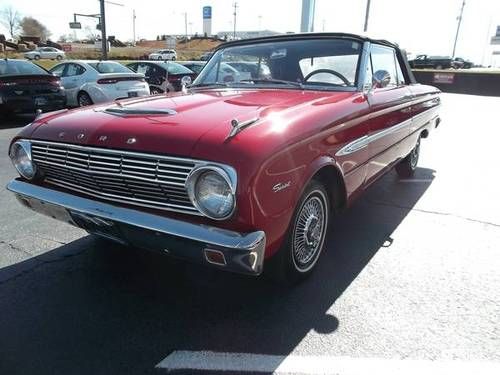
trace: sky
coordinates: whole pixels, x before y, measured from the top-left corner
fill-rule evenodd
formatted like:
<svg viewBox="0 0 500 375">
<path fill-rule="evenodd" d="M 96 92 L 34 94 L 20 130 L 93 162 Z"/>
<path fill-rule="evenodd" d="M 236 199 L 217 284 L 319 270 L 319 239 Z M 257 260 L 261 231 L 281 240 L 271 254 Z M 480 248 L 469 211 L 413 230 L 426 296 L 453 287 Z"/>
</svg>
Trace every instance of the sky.
<svg viewBox="0 0 500 375">
<path fill-rule="evenodd" d="M 372 0 L 367 36 L 386 39 L 397 43 L 412 54 L 451 55 L 462 0 Z M 106 9 L 108 35 L 114 35 L 122 41 L 132 40 L 132 11 L 136 12 L 136 38 L 152 39 L 161 34 L 184 34 L 184 13 L 188 13 L 188 33 L 202 32 L 202 7 L 208 5 L 213 7 L 212 32 L 233 30 L 233 0 L 109 0 L 124 5 L 119 6 L 108 3 Z M 466 0 L 464 15 L 457 48 L 457 55 L 470 59 L 477 63 L 487 64 L 493 47 L 489 46 L 489 40 L 500 23 L 500 0 Z M 300 31 L 301 0 L 238 0 L 237 31 L 267 29 L 282 32 L 296 32 Z M 99 0 L 0 0 L 0 10 L 10 4 L 23 15 L 35 17 L 50 29 L 54 39 L 71 32 L 68 25 L 75 13 L 99 13 Z M 366 0 L 316 0 L 315 31 L 326 31 L 363 33 Z M 81 19 L 82 24 L 95 27 L 95 21 Z M 85 36 L 85 31 L 78 31 L 80 38 Z M 7 32 L 0 24 L 0 33 Z"/>
</svg>

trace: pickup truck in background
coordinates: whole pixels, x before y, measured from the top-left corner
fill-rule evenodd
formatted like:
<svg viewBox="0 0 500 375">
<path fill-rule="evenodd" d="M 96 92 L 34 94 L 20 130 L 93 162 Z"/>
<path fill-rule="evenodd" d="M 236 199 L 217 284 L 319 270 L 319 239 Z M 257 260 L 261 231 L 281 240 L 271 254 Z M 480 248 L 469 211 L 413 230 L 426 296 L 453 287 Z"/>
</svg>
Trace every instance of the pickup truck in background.
<svg viewBox="0 0 500 375">
<path fill-rule="evenodd" d="M 453 67 L 453 60 L 451 57 L 443 56 L 418 55 L 415 59 L 409 61 L 410 67 L 412 68 L 423 69 L 427 68 L 434 69 L 449 69 Z"/>
<path fill-rule="evenodd" d="M 472 62 L 459 57 L 455 58 L 452 58 L 448 56 L 436 56 L 422 55 L 418 55 L 415 59 L 409 61 L 410 67 L 418 69 L 451 69 L 449 68 L 458 69 L 468 69 L 472 68 L 473 64 Z"/>
</svg>

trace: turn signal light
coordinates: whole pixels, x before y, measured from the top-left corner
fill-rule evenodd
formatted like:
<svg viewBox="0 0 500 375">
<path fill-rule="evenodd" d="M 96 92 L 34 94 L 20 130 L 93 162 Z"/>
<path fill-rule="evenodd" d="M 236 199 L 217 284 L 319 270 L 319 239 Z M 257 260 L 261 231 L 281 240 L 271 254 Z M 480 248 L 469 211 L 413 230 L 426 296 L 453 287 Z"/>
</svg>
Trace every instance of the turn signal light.
<svg viewBox="0 0 500 375">
<path fill-rule="evenodd" d="M 206 249 L 205 248 L 204 253 L 206 259 L 209 263 L 221 266 L 226 266 L 226 262 L 224 254 L 221 251 L 217 250 L 210 249 Z"/>
</svg>

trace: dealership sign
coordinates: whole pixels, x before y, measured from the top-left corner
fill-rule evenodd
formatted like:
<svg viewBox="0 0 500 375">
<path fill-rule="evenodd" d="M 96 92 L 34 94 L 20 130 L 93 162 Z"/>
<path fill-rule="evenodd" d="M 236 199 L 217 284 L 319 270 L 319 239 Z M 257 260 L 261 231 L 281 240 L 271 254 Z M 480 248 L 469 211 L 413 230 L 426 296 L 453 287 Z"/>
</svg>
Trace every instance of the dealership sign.
<svg viewBox="0 0 500 375">
<path fill-rule="evenodd" d="M 454 83 L 454 78 L 455 74 L 453 73 L 434 73 L 433 82 L 433 83 L 452 84 Z"/>
</svg>

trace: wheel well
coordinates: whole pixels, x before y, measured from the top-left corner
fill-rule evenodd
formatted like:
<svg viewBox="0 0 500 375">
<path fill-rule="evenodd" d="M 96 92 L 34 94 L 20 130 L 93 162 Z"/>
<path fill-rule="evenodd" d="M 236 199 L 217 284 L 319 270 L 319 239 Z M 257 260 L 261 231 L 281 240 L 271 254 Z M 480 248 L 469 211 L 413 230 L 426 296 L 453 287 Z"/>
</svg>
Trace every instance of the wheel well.
<svg viewBox="0 0 500 375">
<path fill-rule="evenodd" d="M 331 165 L 329 166 L 325 166 L 320 169 L 316 173 L 312 178 L 321 182 L 324 186 L 327 191 L 330 195 L 332 200 L 335 204 L 335 208 L 340 209 L 345 208 L 347 201 L 347 195 L 343 177 L 339 170 Z"/>
</svg>

